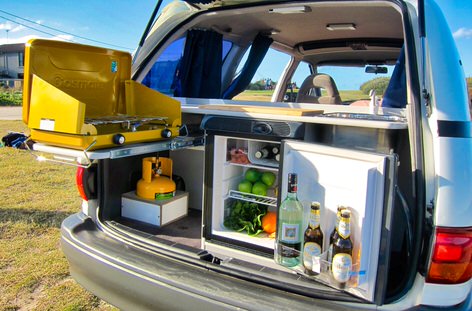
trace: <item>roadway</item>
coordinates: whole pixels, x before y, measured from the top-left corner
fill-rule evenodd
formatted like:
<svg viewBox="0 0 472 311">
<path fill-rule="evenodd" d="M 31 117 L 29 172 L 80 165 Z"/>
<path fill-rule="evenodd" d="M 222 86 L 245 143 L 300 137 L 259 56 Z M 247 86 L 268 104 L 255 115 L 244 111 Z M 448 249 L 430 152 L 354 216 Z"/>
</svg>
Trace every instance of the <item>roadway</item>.
<svg viewBox="0 0 472 311">
<path fill-rule="evenodd" d="M 14 106 L 16 107 L 0 107 L 0 120 L 21 120 L 22 118 L 22 106 L 18 107 Z"/>
</svg>

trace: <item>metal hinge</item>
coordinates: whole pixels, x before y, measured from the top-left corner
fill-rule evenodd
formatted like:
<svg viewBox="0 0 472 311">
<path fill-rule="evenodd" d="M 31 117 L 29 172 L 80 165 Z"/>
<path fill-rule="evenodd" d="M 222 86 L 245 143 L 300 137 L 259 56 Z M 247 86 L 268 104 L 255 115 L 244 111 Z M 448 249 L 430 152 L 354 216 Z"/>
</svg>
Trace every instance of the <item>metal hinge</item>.
<svg viewBox="0 0 472 311">
<path fill-rule="evenodd" d="M 427 212 L 426 217 L 428 218 L 433 216 L 434 206 L 434 200 L 431 200 L 430 202 L 426 204 L 426 214 Z"/>
<path fill-rule="evenodd" d="M 425 87 L 422 91 L 422 96 L 425 102 L 426 111 L 428 118 L 432 113 L 431 104 L 430 102 L 431 98 L 430 94 L 426 88 Z"/>
</svg>

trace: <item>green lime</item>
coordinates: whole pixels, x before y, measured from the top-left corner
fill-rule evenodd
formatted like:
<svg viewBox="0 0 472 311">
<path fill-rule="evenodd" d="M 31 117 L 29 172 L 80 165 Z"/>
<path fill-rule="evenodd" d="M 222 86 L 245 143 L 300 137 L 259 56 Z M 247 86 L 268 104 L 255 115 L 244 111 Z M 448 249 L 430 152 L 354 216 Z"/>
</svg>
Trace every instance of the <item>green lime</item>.
<svg viewBox="0 0 472 311">
<path fill-rule="evenodd" d="M 251 182 L 247 180 L 243 180 L 245 181 L 240 182 L 238 186 L 238 189 L 240 192 L 251 193 L 252 189 L 253 186 Z"/>
<path fill-rule="evenodd" d="M 249 181 L 254 183 L 255 182 L 259 180 L 261 176 L 261 173 L 257 170 L 253 168 L 249 168 L 246 172 L 245 175 L 245 179 Z"/>
<path fill-rule="evenodd" d="M 263 183 L 269 187 L 273 186 L 274 183 L 276 179 L 276 175 L 274 173 L 270 172 L 264 172 L 263 174 L 262 172 L 261 180 Z"/>
<path fill-rule="evenodd" d="M 252 193 L 257 195 L 266 196 L 267 194 L 267 185 L 262 182 L 259 181 L 255 183 L 254 184 L 252 187 Z"/>
</svg>

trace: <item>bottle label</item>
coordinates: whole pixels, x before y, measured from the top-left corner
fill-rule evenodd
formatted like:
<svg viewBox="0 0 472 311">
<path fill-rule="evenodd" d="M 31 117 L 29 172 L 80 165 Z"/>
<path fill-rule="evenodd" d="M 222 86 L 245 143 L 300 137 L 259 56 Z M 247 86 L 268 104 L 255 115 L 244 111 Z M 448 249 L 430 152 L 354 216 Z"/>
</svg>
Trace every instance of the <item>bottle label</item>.
<svg viewBox="0 0 472 311">
<path fill-rule="evenodd" d="M 303 257 L 304 265 L 307 269 L 312 270 L 313 258 L 315 256 L 320 256 L 321 254 L 321 248 L 319 244 L 318 243 L 310 242 L 306 242 L 304 246 L 303 253 Z"/>
<path fill-rule="evenodd" d="M 332 273 L 334 278 L 337 282 L 344 283 L 348 281 L 350 276 L 350 273 L 352 269 L 352 258 L 349 254 L 343 253 L 338 253 L 333 257 L 332 266 Z"/>
<path fill-rule="evenodd" d="M 348 219 L 343 219 L 339 222 L 338 229 L 338 233 L 343 239 L 347 239 L 350 235 L 350 223 Z"/>
<path fill-rule="evenodd" d="M 299 231 L 300 233 L 299 224 L 293 224 L 283 223 L 282 226 L 281 240 L 286 243 L 294 244 L 299 243 L 300 243 L 300 238 Z"/>
<path fill-rule="evenodd" d="M 310 227 L 314 229 L 320 226 L 320 212 L 318 211 L 311 210 L 310 213 L 310 217 L 309 224 L 310 222 Z"/>
</svg>

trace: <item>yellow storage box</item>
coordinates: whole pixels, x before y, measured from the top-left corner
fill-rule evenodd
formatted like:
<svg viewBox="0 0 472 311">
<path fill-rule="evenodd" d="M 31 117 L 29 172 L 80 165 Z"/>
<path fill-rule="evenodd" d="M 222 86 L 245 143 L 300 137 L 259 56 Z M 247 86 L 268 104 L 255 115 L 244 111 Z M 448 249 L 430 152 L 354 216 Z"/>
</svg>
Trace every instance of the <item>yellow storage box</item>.
<svg viewBox="0 0 472 311">
<path fill-rule="evenodd" d="M 181 111 L 180 102 L 131 80 L 131 55 L 125 52 L 65 42 L 35 39 L 26 44 L 25 55 L 23 105 L 23 120 L 31 130 L 31 138 L 36 141 L 58 146 L 84 150 L 90 150 L 140 142 L 154 141 L 177 136 L 181 125 Z"/>
</svg>

